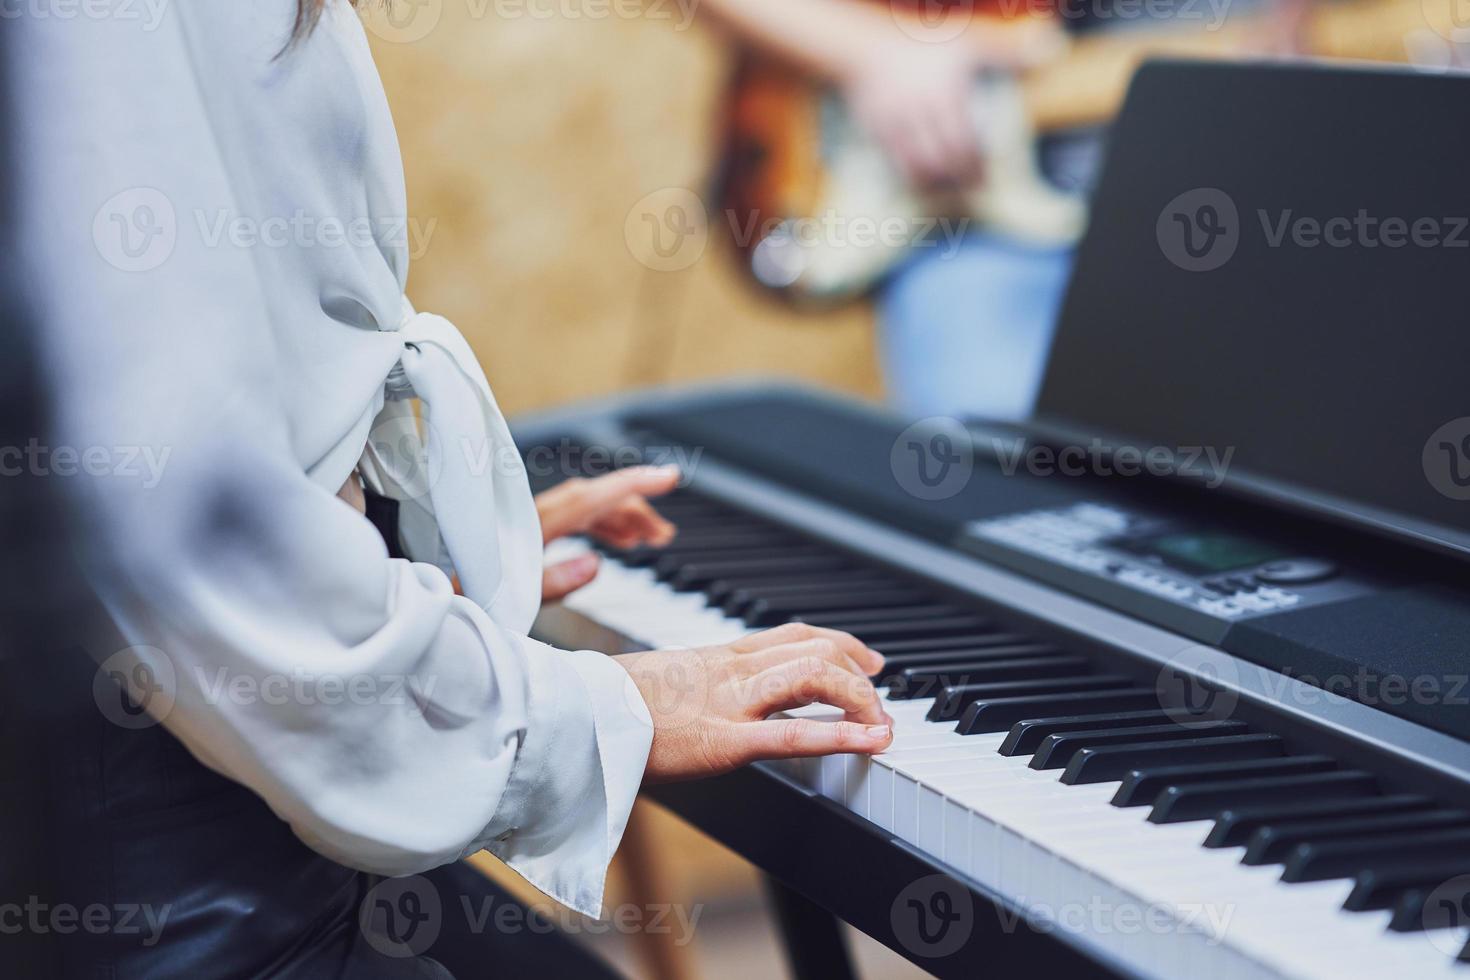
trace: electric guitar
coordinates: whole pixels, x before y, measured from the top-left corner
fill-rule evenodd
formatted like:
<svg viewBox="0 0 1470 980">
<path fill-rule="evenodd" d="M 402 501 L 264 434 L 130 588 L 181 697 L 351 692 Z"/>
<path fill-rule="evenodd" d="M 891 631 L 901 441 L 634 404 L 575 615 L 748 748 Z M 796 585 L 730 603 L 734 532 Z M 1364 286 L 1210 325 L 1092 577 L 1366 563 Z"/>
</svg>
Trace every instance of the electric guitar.
<svg viewBox="0 0 1470 980">
<path fill-rule="evenodd" d="M 985 228 L 1018 241 L 1044 245 L 1067 245 L 1077 240 L 1085 225 L 1086 205 L 1079 197 L 1056 190 L 1038 171 L 1036 148 L 1038 135 L 1105 123 L 1120 105 L 1133 70 L 1148 56 L 1240 58 L 1283 49 L 1279 18 L 1257 15 L 1237 17 L 1213 30 L 1178 26 L 1136 29 L 1071 41 L 1049 62 L 1019 74 L 985 73 L 976 80 L 971 109 L 986 161 L 985 178 L 977 188 L 961 193 L 937 194 L 909 186 L 880 145 L 858 125 L 838 94 L 774 59 L 749 51 L 739 62 L 728 94 L 718 197 L 723 224 L 745 270 L 755 282 L 802 306 L 834 305 L 864 295 L 915 248 L 940 245 L 971 228 Z M 1417 33 L 1429 31 L 1418 0 L 1351 0 L 1308 12 L 1292 29 L 1292 47 L 1301 53 L 1402 62 Z M 1035 29 L 991 15 L 975 15 L 969 35 L 993 48 L 997 31 Z M 905 14 L 895 9 L 895 30 L 901 30 Z"/>
</svg>

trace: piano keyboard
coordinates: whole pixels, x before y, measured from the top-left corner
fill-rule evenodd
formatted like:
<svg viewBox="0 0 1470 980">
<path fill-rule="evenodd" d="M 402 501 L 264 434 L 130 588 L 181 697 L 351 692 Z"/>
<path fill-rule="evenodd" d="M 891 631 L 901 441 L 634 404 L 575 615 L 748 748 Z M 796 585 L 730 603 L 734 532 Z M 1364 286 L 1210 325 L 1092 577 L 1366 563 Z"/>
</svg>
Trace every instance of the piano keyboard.
<svg viewBox="0 0 1470 980">
<path fill-rule="evenodd" d="M 892 748 L 878 757 L 840 756 L 780 763 L 786 774 L 1119 962 L 1145 977 L 1462 977 L 1466 933 L 1448 902 L 1469 906 L 1470 815 L 1426 796 L 1391 792 L 1372 773 L 1351 768 L 1325 755 L 1290 752 L 1280 736 L 1242 722 L 1163 709 L 1155 691 L 1080 654 L 1001 627 L 967 600 L 727 504 L 683 490 L 656 505 L 681 528 L 678 539 L 667 549 L 603 550 L 604 564 L 597 581 L 566 599 L 565 606 L 643 648 L 711 646 L 792 619 L 849 631 L 885 655 L 888 663 L 878 681 L 896 729 Z M 834 711 L 818 704 L 798 713 L 819 717 Z M 552 560 L 585 543 L 560 542 Z"/>
</svg>

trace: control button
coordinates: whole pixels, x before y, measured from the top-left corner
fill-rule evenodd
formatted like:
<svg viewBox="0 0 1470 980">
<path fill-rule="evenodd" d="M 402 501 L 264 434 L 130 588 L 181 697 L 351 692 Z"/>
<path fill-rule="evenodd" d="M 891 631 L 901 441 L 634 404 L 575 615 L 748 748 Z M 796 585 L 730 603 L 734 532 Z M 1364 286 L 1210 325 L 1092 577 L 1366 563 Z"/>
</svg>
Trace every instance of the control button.
<svg viewBox="0 0 1470 980">
<path fill-rule="evenodd" d="M 1262 582 L 1281 585 L 1302 584 L 1324 580 L 1337 574 L 1338 570 L 1336 565 L 1325 560 L 1309 558 L 1295 558 L 1265 563 L 1255 571 L 1256 578 Z"/>
<path fill-rule="evenodd" d="M 1255 592 L 1257 588 L 1256 584 L 1248 579 L 1240 577 L 1233 577 L 1226 580 L 1229 585 L 1241 591 L 1248 592 Z"/>
</svg>

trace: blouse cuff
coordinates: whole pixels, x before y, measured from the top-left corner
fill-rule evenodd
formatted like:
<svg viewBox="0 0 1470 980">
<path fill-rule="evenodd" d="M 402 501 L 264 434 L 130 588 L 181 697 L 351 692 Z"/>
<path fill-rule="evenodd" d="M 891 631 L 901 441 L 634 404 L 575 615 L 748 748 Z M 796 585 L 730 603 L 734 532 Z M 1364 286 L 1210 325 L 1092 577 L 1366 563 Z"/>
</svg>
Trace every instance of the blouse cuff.
<svg viewBox="0 0 1470 980">
<path fill-rule="evenodd" d="M 486 848 L 543 892 L 572 909 L 595 918 L 601 914 L 607 868 L 619 844 L 643 776 L 652 739 L 652 720 L 640 693 L 625 669 L 600 652 L 565 652 L 530 639 L 523 639 L 528 668 L 529 716 L 518 758 L 494 818 L 466 853 Z"/>
</svg>

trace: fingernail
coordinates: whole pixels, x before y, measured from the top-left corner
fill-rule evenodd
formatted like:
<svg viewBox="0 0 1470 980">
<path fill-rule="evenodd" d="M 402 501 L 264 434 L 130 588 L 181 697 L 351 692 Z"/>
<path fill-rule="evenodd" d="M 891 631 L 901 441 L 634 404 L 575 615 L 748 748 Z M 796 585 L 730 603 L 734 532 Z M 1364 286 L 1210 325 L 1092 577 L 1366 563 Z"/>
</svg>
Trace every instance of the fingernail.
<svg viewBox="0 0 1470 980">
<path fill-rule="evenodd" d="M 890 731 L 890 727 L 886 725 L 869 726 L 865 732 L 872 738 L 876 740 L 885 740 L 889 735 Z"/>
</svg>

